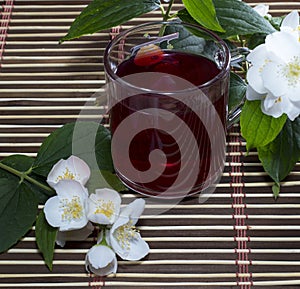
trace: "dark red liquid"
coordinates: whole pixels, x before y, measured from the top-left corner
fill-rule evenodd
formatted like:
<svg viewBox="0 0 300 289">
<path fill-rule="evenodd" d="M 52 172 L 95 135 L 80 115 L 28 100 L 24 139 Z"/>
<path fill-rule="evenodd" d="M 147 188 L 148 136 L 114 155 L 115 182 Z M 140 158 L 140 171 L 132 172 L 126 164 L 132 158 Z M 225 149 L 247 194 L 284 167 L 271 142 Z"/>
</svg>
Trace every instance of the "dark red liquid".
<svg viewBox="0 0 300 289">
<path fill-rule="evenodd" d="M 163 169 L 163 173 L 153 181 L 147 183 L 141 182 L 131 182 L 126 176 L 126 171 L 118 172 L 119 163 L 114 163 L 117 171 L 124 182 L 131 188 L 140 192 L 153 195 L 158 195 L 172 186 L 178 176 L 178 172 L 184 167 L 189 168 L 195 160 L 191 159 L 182 164 L 182 157 L 176 140 L 167 132 L 159 129 L 149 128 L 135 134 L 130 144 L 129 151 L 129 155 L 131 163 L 138 171 L 146 171 L 150 168 L 149 155 L 153 150 L 158 149 L 163 151 L 167 159 L 167 163 L 162 163 Z M 157 93 L 142 93 L 124 99 L 116 104 L 110 111 L 112 134 L 121 122 L 130 115 L 142 109 L 151 108 L 157 108 L 170 111 L 180 118 L 184 124 L 188 126 L 194 135 L 197 141 L 200 158 L 200 163 L 197 176 L 194 183 L 191 193 L 201 190 L 206 179 L 214 177 L 209 172 L 212 156 L 209 136 L 202 122 L 192 108 L 188 107 L 182 102 L 169 96 Z M 178 76 L 198 86 L 211 80 L 218 75 L 220 71 L 216 64 L 209 60 L 203 57 L 181 52 L 164 51 L 162 60 L 157 63 L 151 64 L 144 66 L 136 65 L 132 57 L 120 64 L 117 70 L 117 75 L 121 77 L 137 73 L 150 72 L 160 72 Z M 202 89 L 212 99 L 213 104 L 224 126 L 225 126 L 228 85 L 224 87 L 224 79 Z M 152 84 L 153 90 L 166 91 L 176 91 L 178 88 L 176 82 L 170 82 L 166 79 L 159 79 Z M 140 122 L 139 114 L 137 114 L 127 126 L 128 132 L 136 130 L 136 124 Z M 174 130 L 180 131 L 182 137 L 185 141 L 185 145 L 189 146 L 190 142 L 185 132 L 184 126 L 174 127 Z M 122 154 L 127 153 L 123 151 L 118 157 L 118 162 L 122 162 Z M 173 194 L 178 196 L 178 191 Z M 191 146 L 191 150 L 196 149 Z M 149 122 L 153 121 L 149 118 Z"/>
</svg>

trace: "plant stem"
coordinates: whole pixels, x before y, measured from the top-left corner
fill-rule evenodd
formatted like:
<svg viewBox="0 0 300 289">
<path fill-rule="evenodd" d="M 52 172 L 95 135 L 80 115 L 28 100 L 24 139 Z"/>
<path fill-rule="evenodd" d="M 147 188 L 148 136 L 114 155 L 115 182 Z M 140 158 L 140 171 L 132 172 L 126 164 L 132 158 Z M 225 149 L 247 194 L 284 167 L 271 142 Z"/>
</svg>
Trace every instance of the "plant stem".
<svg viewBox="0 0 300 289">
<path fill-rule="evenodd" d="M 170 16 L 169 15 L 171 11 L 174 1 L 175 0 L 170 0 L 167 10 L 164 14 L 163 19 L 163 21 L 167 21 L 168 20 Z"/>
<path fill-rule="evenodd" d="M 98 239 L 101 233 L 104 235 L 102 235 L 102 239 L 100 243 L 98 244 L 101 245 L 107 246 L 109 247 L 108 243 L 107 245 L 106 236 L 106 230 L 107 226 L 105 225 L 99 225 L 100 233 L 99 231 Z"/>
<path fill-rule="evenodd" d="M 160 9 L 162 13 L 162 14 L 164 18 L 165 12 L 165 10 L 163 5 L 161 3 L 160 5 Z"/>
<path fill-rule="evenodd" d="M 171 17 L 169 16 L 172 6 L 174 2 L 174 0 L 170 0 L 166 13 L 162 5 L 161 4 L 161 8 L 163 16 L 163 21 L 166 21 L 170 19 Z M 161 25 L 163 26 L 161 27 L 158 35 L 160 37 L 164 35 L 165 27 L 165 25 Z"/>
<path fill-rule="evenodd" d="M 1 162 L 0 163 L 0 168 L 1 168 L 19 177 L 20 179 L 20 183 L 25 179 L 31 183 L 36 185 L 41 188 L 50 192 L 53 192 L 53 190 L 49 187 L 41 183 L 33 178 L 28 176 L 28 173 L 32 171 L 31 170 L 30 168 L 27 172 L 21 172 L 11 167 L 6 165 Z"/>
</svg>

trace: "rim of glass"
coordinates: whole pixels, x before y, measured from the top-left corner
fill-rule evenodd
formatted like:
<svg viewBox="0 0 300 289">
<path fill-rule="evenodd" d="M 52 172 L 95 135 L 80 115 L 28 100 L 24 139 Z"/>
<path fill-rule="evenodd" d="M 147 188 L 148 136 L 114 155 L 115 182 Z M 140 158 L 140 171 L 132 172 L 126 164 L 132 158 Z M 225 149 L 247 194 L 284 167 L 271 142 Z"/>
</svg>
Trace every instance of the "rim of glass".
<svg viewBox="0 0 300 289">
<path fill-rule="evenodd" d="M 171 94 L 184 92 L 207 87 L 222 78 L 228 71 L 230 67 L 230 52 L 228 47 L 226 44 L 219 36 L 207 29 L 198 25 L 176 20 L 170 21 L 159 21 L 147 22 L 133 27 L 125 30 L 121 32 L 114 38 L 109 42 L 104 52 L 104 70 L 113 80 L 130 87 L 136 89 L 143 91 L 146 93 L 158 93 L 166 95 Z M 200 85 L 196 86 L 191 83 L 192 87 L 190 88 L 174 91 L 165 91 L 155 90 L 143 87 L 138 87 L 126 81 L 121 77 L 117 76 L 115 72 L 111 68 L 108 61 L 110 53 L 115 44 L 120 40 L 126 35 L 131 34 L 132 32 L 141 30 L 142 28 L 160 25 L 164 25 L 165 24 L 169 25 L 174 24 L 181 25 L 200 30 L 204 32 L 209 35 L 213 39 L 217 41 L 223 49 L 225 53 L 226 59 L 222 69 L 215 77 L 208 81 Z"/>
</svg>

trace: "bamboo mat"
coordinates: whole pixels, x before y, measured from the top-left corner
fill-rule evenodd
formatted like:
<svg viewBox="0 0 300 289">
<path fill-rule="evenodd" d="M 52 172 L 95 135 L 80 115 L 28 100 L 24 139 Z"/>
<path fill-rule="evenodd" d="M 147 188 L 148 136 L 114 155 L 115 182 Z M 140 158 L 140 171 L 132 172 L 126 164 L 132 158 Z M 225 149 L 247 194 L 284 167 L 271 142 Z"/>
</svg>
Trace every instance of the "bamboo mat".
<svg viewBox="0 0 300 289">
<path fill-rule="evenodd" d="M 34 229 L 18 244 L 0 257 L 0 288 L 131 288 L 149 289 L 160 288 L 242 288 L 300 288 L 300 163 L 296 167 L 283 184 L 280 198 L 275 201 L 272 196 L 271 181 L 264 173 L 255 152 L 245 157 L 245 144 L 239 134 L 239 130 L 236 126 L 228 135 L 227 163 L 221 181 L 211 198 L 201 204 L 197 196 L 189 198 L 167 211 L 167 205 L 160 205 L 160 209 L 165 206 L 166 213 L 154 216 L 151 211 L 156 205 L 148 205 L 139 223 L 141 233 L 150 245 L 151 251 L 145 259 L 138 262 L 119 261 L 118 274 L 103 279 L 88 275 L 85 271 L 84 262 L 85 254 L 94 242 L 93 237 L 84 242 L 71 242 L 63 249 L 56 247 L 53 272 L 49 272 L 45 266 L 34 242 Z M 80 119 L 96 119 L 104 110 L 93 107 L 93 93 L 104 84 L 102 54 L 110 36 L 109 31 L 88 36 L 58 46 L 58 41 L 66 32 L 72 21 L 89 1 L 71 0 L 52 1 L 46 0 L 0 0 L 0 97 L 0 159 L 16 152 L 34 157 L 43 139 L 52 131 L 66 123 Z M 270 6 L 270 14 L 275 15 L 287 13 L 292 9 L 300 9 L 300 1 L 266 1 Z M 149 20 L 161 19 L 158 11 L 125 24 L 124 28 Z M 130 192 L 122 196 L 128 202 L 136 196 Z M 260 1 L 248 1 L 255 5 Z"/>
</svg>

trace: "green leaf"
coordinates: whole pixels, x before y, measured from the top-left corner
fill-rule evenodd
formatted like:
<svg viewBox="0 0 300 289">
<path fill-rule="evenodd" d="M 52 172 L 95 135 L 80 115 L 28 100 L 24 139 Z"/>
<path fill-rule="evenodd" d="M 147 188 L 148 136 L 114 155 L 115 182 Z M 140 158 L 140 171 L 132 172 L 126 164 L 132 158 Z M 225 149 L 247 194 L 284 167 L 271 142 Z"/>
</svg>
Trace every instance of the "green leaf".
<svg viewBox="0 0 300 289">
<path fill-rule="evenodd" d="M 0 164 L 0 167 L 18 177 L 19 181 L 22 182 L 24 181 L 30 190 L 34 192 L 39 200 L 40 203 L 43 203 L 50 197 L 55 193 L 53 189 L 51 189 L 44 178 L 33 173 L 32 171 L 32 167 L 34 159 L 27 156 L 21 155 L 11 155 L 3 160 Z"/>
<path fill-rule="evenodd" d="M 114 169 L 111 153 L 111 135 L 109 130 L 95 122 L 78 122 L 67 124 L 52 133 L 43 143 L 34 162 L 32 172 L 46 178 L 53 165 L 61 159 L 66 159 L 71 155 L 75 155 L 81 158 L 89 165 L 91 172 L 91 176 L 87 186 L 90 192 L 92 192 L 97 188 L 111 187 L 119 191 L 127 189 L 113 173 Z"/>
<path fill-rule="evenodd" d="M 247 41 L 247 46 L 249 49 L 253 49 L 259 45 L 264 43 L 265 41 L 265 37 L 266 39 L 267 34 L 263 33 L 254 33 L 256 34 L 252 34 Z"/>
<path fill-rule="evenodd" d="M 246 82 L 238 75 L 232 72 L 231 71 L 230 77 L 230 81 L 229 100 L 229 105 L 228 103 L 229 112 L 231 112 L 238 108 L 243 102 L 246 94 L 247 86 Z"/>
<path fill-rule="evenodd" d="M 80 37 L 80 36 L 90 34 L 119 25 L 133 18 L 157 9 L 160 7 L 160 1 L 158 0 L 93 0 L 81 13 L 75 20 L 72 24 L 69 30 L 67 35 L 60 40 L 60 42 Z"/>
<path fill-rule="evenodd" d="M 51 133 L 43 143 L 39 150 L 33 165 L 33 172 L 46 177 L 53 166 L 56 163 L 61 159 L 66 159 L 71 155 L 76 155 L 85 161 L 89 166 L 91 170 L 97 169 L 113 171 L 113 164 L 111 154 L 111 136 L 109 130 L 95 122 L 76 122 L 67 124 Z"/>
<path fill-rule="evenodd" d="M 36 195 L 28 185 L 28 182 L 21 179 L 13 173 L 9 172 L 1 167 L 0 170 L 0 228 L 1 232 L 0 237 L 0 252 L 5 251 L 20 240 L 31 228 L 35 220 L 38 206 L 38 199 Z M 8 167 L 25 173 L 32 165 L 32 159 L 25 156 L 16 155 L 4 159 L 1 163 Z"/>
<path fill-rule="evenodd" d="M 55 191 L 47 184 L 46 179 L 46 178 L 35 174 L 33 172 L 27 175 L 33 180 L 39 183 L 41 186 L 38 185 L 29 181 L 27 182 L 26 182 L 29 188 L 35 193 L 39 200 L 39 203 L 42 204 L 46 202 L 48 198 L 53 196 L 55 195 Z"/>
<path fill-rule="evenodd" d="M 275 198 L 276 200 L 279 196 L 280 192 L 280 185 L 279 183 L 275 183 L 272 187 L 272 191 Z"/>
<path fill-rule="evenodd" d="M 63 158 L 68 158 L 72 153 L 72 136 L 74 125 L 72 122 L 71 124 L 67 124 L 51 133 L 43 142 L 39 150 L 33 166 L 33 171 L 38 174 L 46 177 L 53 166 L 56 162 Z"/>
<path fill-rule="evenodd" d="M 210 55 L 211 58 L 213 54 L 211 51 L 207 51 L 207 41 L 200 36 L 196 35 L 192 33 L 194 31 L 189 30 L 184 27 L 176 25 L 172 26 L 173 25 L 170 25 L 165 28 L 165 32 L 167 36 L 167 34 L 171 34 L 177 32 L 179 33 L 179 37 L 176 39 L 172 40 L 167 43 L 165 42 L 161 43 L 161 48 L 163 49 L 167 49 L 167 45 L 170 43 L 174 49 L 175 47 L 177 51 L 187 51 L 187 49 L 190 53 L 194 52 L 196 54 L 201 54 L 206 52 L 206 54 Z"/>
<path fill-rule="evenodd" d="M 6 165 L 21 173 L 25 173 L 30 171 L 33 163 L 35 159 L 24 155 L 20 155 L 16 154 L 17 155 L 12 155 L 2 160 L 1 163 Z"/>
<path fill-rule="evenodd" d="M 240 35 L 249 35 L 257 33 L 268 34 L 272 33 L 277 30 L 273 26 L 265 18 L 261 16 L 253 9 L 249 5 L 242 1 L 236 0 L 213 0 L 214 6 L 215 6 L 216 14 L 220 24 L 224 29 L 225 33 L 216 32 L 219 36 L 225 39 L 233 36 Z M 189 23 L 195 23 L 195 21 L 186 9 L 178 11 L 178 17 L 182 20 Z"/>
<path fill-rule="evenodd" d="M 276 17 L 271 17 L 269 20 L 269 21 L 273 27 L 277 30 L 280 30 L 280 27 L 283 20 L 286 16 L 287 15 L 284 15 Z"/>
<path fill-rule="evenodd" d="M 291 122 L 288 118 L 282 130 L 275 140 L 263 147 L 258 147 L 258 155 L 261 162 L 266 172 L 271 176 L 274 181 L 278 183 L 284 179 L 291 171 L 300 157 L 300 116 L 295 121 Z"/>
<path fill-rule="evenodd" d="M 95 170 L 91 171 L 91 176 L 87 184 L 88 191 L 91 193 L 94 193 L 96 189 L 103 188 L 111 188 L 119 192 L 127 190 L 127 189 L 116 175 L 111 172 L 103 170 Z"/>
<path fill-rule="evenodd" d="M 218 18 L 220 23 L 226 32 L 223 36 L 225 38 L 236 35 L 246 35 L 256 33 L 264 33 L 269 34 L 274 32 L 275 30 L 271 24 L 265 18 L 260 15 L 252 8 L 246 3 L 242 1 L 236 0 L 213 0 Z"/>
<path fill-rule="evenodd" d="M 101 171 L 101 173 L 104 178 L 109 185 L 115 190 L 119 192 L 128 190 L 126 186 L 121 182 L 117 175 L 112 173 L 108 171 Z"/>
<path fill-rule="evenodd" d="M 205 27 L 212 30 L 222 32 L 224 32 L 224 30 L 220 24 L 216 15 L 216 11 L 212 0 L 182 0 L 183 3 L 186 9 L 192 17 L 194 19 L 200 24 Z"/>
<path fill-rule="evenodd" d="M 37 245 L 43 256 L 46 264 L 50 270 L 52 270 L 53 260 L 54 251 L 56 238 L 58 229 L 53 227 L 49 225 L 45 217 L 43 210 L 39 213 L 39 214 L 36 221 L 36 228 L 35 232 Z"/>
<path fill-rule="evenodd" d="M 240 119 L 241 129 L 242 136 L 246 139 L 247 143 L 247 150 L 250 150 L 252 148 L 265 146 L 271 142 L 275 139 L 282 129 L 286 121 L 287 117 L 286 115 L 282 115 L 281 117 L 277 118 L 264 114 L 261 109 L 261 100 L 253 101 L 249 101 L 247 100 L 244 105 L 242 110 Z"/>
</svg>

